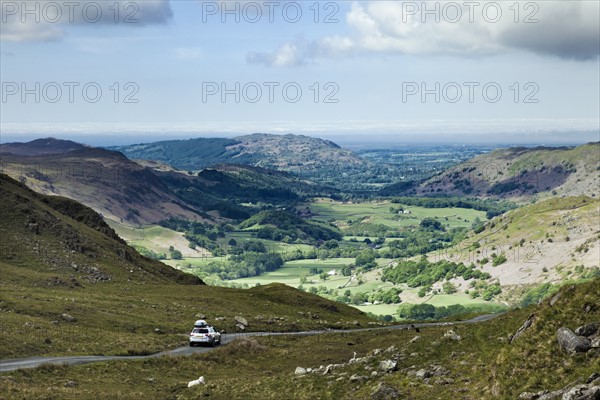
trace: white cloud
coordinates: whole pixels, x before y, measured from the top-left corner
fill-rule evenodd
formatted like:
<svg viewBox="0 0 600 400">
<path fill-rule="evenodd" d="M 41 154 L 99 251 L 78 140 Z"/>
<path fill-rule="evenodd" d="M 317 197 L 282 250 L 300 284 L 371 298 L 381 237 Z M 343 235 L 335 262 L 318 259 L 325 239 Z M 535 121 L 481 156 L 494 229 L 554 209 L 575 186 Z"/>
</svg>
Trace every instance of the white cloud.
<svg viewBox="0 0 600 400">
<path fill-rule="evenodd" d="M 179 47 L 174 49 L 176 57 L 181 60 L 187 61 L 192 60 L 196 60 L 201 58 L 203 53 L 201 47 Z"/>
<path fill-rule="evenodd" d="M 65 37 L 69 26 L 119 25 L 129 27 L 135 27 L 167 23 L 172 17 L 172 12 L 169 0 L 146 0 L 139 2 L 124 0 L 104 1 L 81 0 L 76 2 L 64 2 L 48 0 L 43 0 L 27 2 L 0 0 L 0 40 L 15 42 L 60 40 Z"/>
<path fill-rule="evenodd" d="M 567 2 L 554 1 L 542 2 L 470 2 L 440 1 L 390 1 L 354 2 L 346 15 L 346 22 L 350 32 L 344 35 L 327 36 L 311 42 L 297 40 L 285 44 L 272 53 L 251 53 L 247 61 L 273 66 L 292 66 L 305 64 L 309 60 L 364 53 L 485 55 L 518 50 L 568 59 L 584 60 L 598 58 L 600 42 L 599 18 L 600 2 L 580 0 Z M 281 58 L 295 61 L 286 63 L 278 62 Z M 435 11 L 430 14 L 423 10 Z"/>
</svg>

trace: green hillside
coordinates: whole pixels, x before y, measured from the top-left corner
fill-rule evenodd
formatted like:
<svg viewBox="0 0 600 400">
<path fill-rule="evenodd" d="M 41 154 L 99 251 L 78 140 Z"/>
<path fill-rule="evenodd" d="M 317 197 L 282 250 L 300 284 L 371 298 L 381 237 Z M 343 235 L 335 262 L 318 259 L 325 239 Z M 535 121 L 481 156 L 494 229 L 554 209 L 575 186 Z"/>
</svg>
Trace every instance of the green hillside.
<svg viewBox="0 0 600 400">
<path fill-rule="evenodd" d="M 481 155 L 447 170 L 417 185 L 400 183 L 385 188 L 382 193 L 389 195 L 410 195 L 429 196 L 433 195 L 495 197 L 523 200 L 529 199 L 534 196 L 547 197 L 554 195 L 576 196 L 581 195 L 596 196 L 600 194 L 600 141 L 575 147 L 536 147 L 532 148 L 516 147 L 495 150 L 489 153 Z"/>
<path fill-rule="evenodd" d="M 207 286 L 198 278 L 142 256 L 126 245 L 94 211 L 69 199 L 40 195 L 5 175 L 0 175 L 0 271 L 0 318 L 2 322 L 0 333 L 0 358 L 64 354 L 144 354 L 187 344 L 185 334 L 200 312 L 213 322 L 220 317 L 219 327 L 232 332 L 236 331 L 234 316 L 240 315 L 249 320 L 248 330 L 265 330 L 274 331 L 334 327 L 342 328 L 354 320 L 364 323 L 372 321 L 356 309 L 281 285 L 271 285 L 248 290 L 239 290 Z M 308 314 L 298 315 L 299 308 Z"/>
<path fill-rule="evenodd" d="M 107 397 L 122 399 L 166 398 L 181 399 L 215 398 L 220 399 L 401 399 L 429 400 L 458 398 L 468 400 L 493 399 L 505 400 L 540 398 L 541 392 L 552 393 L 555 399 L 566 398 L 556 391 L 576 386 L 587 389 L 599 384 L 597 371 L 600 349 L 596 347 L 584 353 L 571 354 L 560 349 L 556 335 L 559 328 L 567 327 L 571 329 L 600 320 L 600 308 L 596 305 L 600 294 L 600 280 L 563 287 L 559 294 L 539 305 L 508 312 L 487 322 L 471 325 L 421 327 L 419 333 L 412 330 L 380 330 L 361 333 L 331 333 L 314 336 L 285 336 L 242 339 L 207 354 L 184 357 L 167 357 L 138 361 L 121 361 L 74 367 L 52 366 L 7 374 L 0 389 L 0 395 L 18 399 L 48 397 L 48 392 L 60 399 L 95 399 L 100 391 Z M 203 375 L 206 384 L 188 388 L 186 383 Z M 529 318 L 532 324 L 513 340 L 516 332 Z M 581 399 L 594 399 L 592 390 L 592 397 L 570 397 Z"/>
</svg>

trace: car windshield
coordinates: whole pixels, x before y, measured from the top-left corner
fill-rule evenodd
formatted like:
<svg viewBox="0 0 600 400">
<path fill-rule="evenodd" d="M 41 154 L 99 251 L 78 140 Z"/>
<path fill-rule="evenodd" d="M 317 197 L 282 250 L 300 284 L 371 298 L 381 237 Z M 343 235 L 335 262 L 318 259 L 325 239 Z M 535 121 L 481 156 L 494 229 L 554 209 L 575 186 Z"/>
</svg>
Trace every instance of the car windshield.
<svg viewBox="0 0 600 400">
<path fill-rule="evenodd" d="M 192 333 L 209 333 L 209 329 L 207 328 L 197 328 L 193 329 Z"/>
</svg>

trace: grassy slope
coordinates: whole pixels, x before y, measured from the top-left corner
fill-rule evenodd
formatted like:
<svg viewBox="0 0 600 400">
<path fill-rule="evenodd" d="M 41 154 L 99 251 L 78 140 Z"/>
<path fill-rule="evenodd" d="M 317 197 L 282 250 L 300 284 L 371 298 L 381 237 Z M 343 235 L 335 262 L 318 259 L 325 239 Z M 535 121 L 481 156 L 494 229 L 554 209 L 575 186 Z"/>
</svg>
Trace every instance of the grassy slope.
<svg viewBox="0 0 600 400">
<path fill-rule="evenodd" d="M 2 324 L 0 335 L 0 358 L 49 354 L 144 353 L 185 344 L 185 334 L 198 312 L 210 318 L 225 317 L 221 327 L 231 331 L 234 327 L 233 317 L 240 314 L 252 321 L 249 329 L 288 330 L 333 326 L 344 326 L 347 321 L 369 321 L 359 311 L 343 305 L 338 305 L 321 298 L 276 285 L 245 291 L 177 283 L 202 283 L 199 279 L 142 256 L 124 244 L 94 211 L 71 200 L 37 194 L 4 175 L 0 175 L 0 188 L 3 200 L 0 206 L 0 317 Z M 259 314 L 268 318 L 285 318 L 274 324 L 252 319 Z M 300 309 L 321 315 L 319 320 L 297 314 Z M 61 314 L 72 315 L 77 321 L 67 323 Z M 160 329 L 163 334 L 154 334 L 154 328 Z M 293 305 L 287 299 L 294 299 Z"/>
<path fill-rule="evenodd" d="M 430 255 L 430 260 L 449 259 L 470 263 L 487 257 L 491 260 L 482 269 L 490 273 L 493 278 L 498 278 L 503 285 L 518 285 L 560 281 L 574 276 L 572 272 L 575 266 L 582 265 L 586 268 L 600 268 L 598 253 L 600 246 L 600 201 L 586 196 L 554 198 L 516 209 L 496 218 L 487 224 L 484 231 L 462 242 L 457 251 L 451 250 Z M 492 253 L 505 255 L 508 261 L 496 267 L 492 266 L 491 257 Z M 477 250 L 471 246 L 476 241 L 481 245 Z"/>
<path fill-rule="evenodd" d="M 515 184 L 514 190 L 503 192 L 498 196 L 518 200 L 527 200 L 533 195 L 544 198 L 551 196 L 553 191 L 560 195 L 572 196 L 597 194 L 600 183 L 600 142 L 595 142 L 572 148 L 511 148 L 498 150 L 476 157 L 424 182 L 417 187 L 415 193 L 419 195 L 443 194 L 458 195 L 478 195 L 489 196 L 488 190 L 497 184 L 511 182 Z M 463 185 L 466 180 L 470 185 Z M 464 191 L 469 187 L 471 191 Z"/>
<path fill-rule="evenodd" d="M 115 362 L 76 367 L 45 367 L 7 374 L 0 389 L 0 394 L 17 399 L 48 397 L 66 399 L 96 398 L 100 392 L 107 398 L 118 399 L 158 398 L 167 399 L 195 399 L 207 397 L 221 399 L 261 398 L 266 399 L 370 399 L 373 390 L 382 382 L 398 391 L 399 398 L 416 399 L 516 399 L 521 392 L 561 388 L 569 383 L 583 381 L 597 369 L 599 352 L 595 349 L 584 355 L 570 356 L 558 350 L 555 333 L 560 326 L 574 327 L 600 319 L 600 307 L 585 314 L 584 304 L 595 304 L 600 296 L 600 280 L 588 283 L 564 288 L 562 295 L 552 308 L 547 301 L 539 306 L 510 312 L 485 323 L 452 327 L 462 338 L 459 342 L 441 338 L 448 327 L 422 328 L 417 341 L 410 341 L 416 336 L 413 331 L 378 331 L 366 334 L 337 333 L 308 337 L 272 337 L 238 341 L 207 354 L 184 357 L 171 357 L 131 362 Z M 345 363 L 355 354 L 362 358 L 376 349 L 387 349 L 391 346 L 396 349 L 376 356 L 365 364 L 348 365 L 327 375 L 294 376 L 296 366 L 315 368 L 333 363 Z M 443 384 L 436 383 L 435 377 L 428 382 L 407 375 L 421 368 L 430 368 L 434 363 L 450 370 Z M 534 312 L 539 317 L 529 330 L 512 344 L 508 344 L 508 337 Z M 378 369 L 379 361 L 395 357 L 398 361 L 398 371 L 373 377 L 370 371 Z M 187 388 L 187 382 L 201 375 L 205 377 L 207 385 Z M 354 374 L 370 376 L 366 381 L 351 382 L 348 378 Z"/>
</svg>

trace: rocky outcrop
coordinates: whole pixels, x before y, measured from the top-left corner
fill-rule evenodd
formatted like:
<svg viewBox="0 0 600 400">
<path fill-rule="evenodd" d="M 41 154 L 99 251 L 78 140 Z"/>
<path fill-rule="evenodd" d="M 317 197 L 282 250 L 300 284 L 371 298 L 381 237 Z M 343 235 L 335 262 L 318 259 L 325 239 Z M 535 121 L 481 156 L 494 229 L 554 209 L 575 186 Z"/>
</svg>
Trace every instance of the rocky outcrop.
<svg viewBox="0 0 600 400">
<path fill-rule="evenodd" d="M 370 399 L 373 400 L 394 400 L 400 398 L 400 394 L 399 390 L 392 386 L 384 382 L 380 382 L 372 389 Z"/>
<path fill-rule="evenodd" d="M 581 336 L 576 335 L 573 331 L 565 327 L 560 327 L 557 332 L 557 338 L 559 345 L 563 351 L 566 351 L 570 353 L 580 353 L 587 352 L 591 347 L 591 342 L 588 338 Z"/>
<path fill-rule="evenodd" d="M 511 343 L 519 337 L 529 328 L 530 328 L 537 318 L 536 314 L 531 314 L 528 318 L 518 330 L 510 337 L 509 342 L 510 343 Z"/>
<path fill-rule="evenodd" d="M 588 337 L 593 335 L 597 333 L 599 328 L 600 328 L 600 322 L 593 322 L 595 323 L 590 323 L 579 327 L 574 330 L 575 334 L 581 336 Z"/>
<path fill-rule="evenodd" d="M 570 385 L 555 391 L 544 390 L 536 393 L 526 392 L 520 394 L 518 399 L 523 400 L 600 400 L 600 374 L 595 373 L 587 379 L 585 384 Z"/>
</svg>

